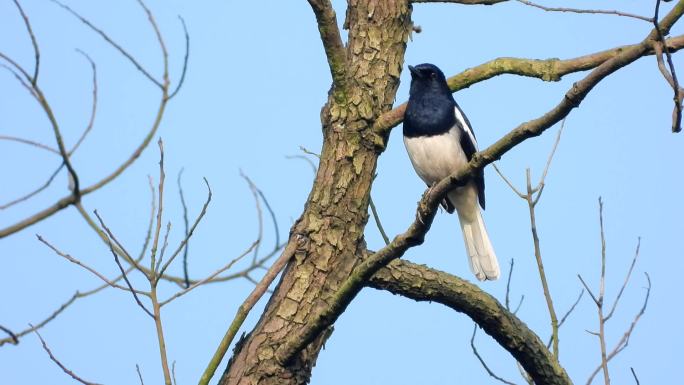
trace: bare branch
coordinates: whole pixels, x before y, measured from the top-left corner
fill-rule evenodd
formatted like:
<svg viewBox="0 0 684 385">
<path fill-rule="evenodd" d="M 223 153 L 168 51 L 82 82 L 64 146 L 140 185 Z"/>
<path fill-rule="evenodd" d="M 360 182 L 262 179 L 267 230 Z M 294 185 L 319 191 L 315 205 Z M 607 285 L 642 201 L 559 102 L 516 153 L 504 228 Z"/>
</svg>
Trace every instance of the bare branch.
<svg viewBox="0 0 684 385">
<path fill-rule="evenodd" d="M 589 294 L 596 305 L 600 304 L 597 298 L 589 288 L 585 281 L 583 279 L 579 273 L 577 276 L 584 287 Z"/>
<path fill-rule="evenodd" d="M 645 312 L 650 295 L 651 287 L 651 281 L 648 273 L 645 273 L 648 285 L 646 289 L 646 293 L 643 304 L 639 312 L 637 313 L 629 327 L 615 346 L 613 350 L 607 355 L 606 360 L 608 362 L 627 347 L 629 343 L 629 340 L 638 322 Z M 602 369 L 603 363 L 601 363 L 592 373 L 585 385 L 591 385 L 595 376 Z"/>
<path fill-rule="evenodd" d="M 601 14 L 614 15 L 637 19 L 651 23 L 653 19 L 646 17 L 625 12 L 614 10 L 606 10 L 584 9 L 569 8 L 559 7 L 548 7 L 534 3 L 530 1 L 526 0 L 514 0 L 520 3 L 533 7 L 546 11 L 551 12 L 563 12 L 585 14 Z"/>
<path fill-rule="evenodd" d="M 582 289 L 576 300 L 563 316 L 561 318 L 558 324 L 558 328 L 560 329 L 564 323 L 579 303 L 585 291 L 586 290 Z M 550 348 L 553 341 L 553 335 L 551 335 L 547 343 L 547 348 Z"/>
<path fill-rule="evenodd" d="M 111 241 L 113 240 L 116 245 L 118 250 L 117 254 L 121 255 L 132 265 L 149 279 L 149 274 L 138 263 L 134 261 L 131 255 L 125 248 L 121 242 L 117 238 L 105 223 L 96 210 L 94 210 L 94 214 L 95 214 L 101 226 L 104 230 L 106 232 L 106 236 L 102 237 L 105 244 L 112 248 Z M 77 207 L 80 211 L 84 211 L 83 207 L 79 204 Z M 98 227 L 98 232 L 102 232 L 101 231 Z"/>
<path fill-rule="evenodd" d="M 22 138 L 11 136 L 4 135 L 0 135 L 0 140 L 4 140 L 18 142 L 51 152 L 59 155 L 59 151 L 47 145 L 34 141 Z"/>
<path fill-rule="evenodd" d="M 639 379 L 638 378 L 633 367 L 630 367 L 630 370 L 632 374 L 635 381 L 636 385 L 640 385 Z"/>
<path fill-rule="evenodd" d="M 203 178 L 208 191 L 206 200 L 199 215 L 198 216 L 192 226 L 191 226 L 187 235 L 181 242 L 177 248 L 168 260 L 162 267 L 159 271 L 157 275 L 156 282 L 158 282 L 163 276 L 167 268 L 180 253 L 187 244 L 193 235 L 195 230 L 199 224 L 202 220 L 206 213 L 209 205 L 212 199 L 212 193 L 211 188 L 206 178 Z"/>
<path fill-rule="evenodd" d="M 34 63 L 34 73 L 30 80 L 33 86 L 35 87 L 37 83 L 39 71 L 40 63 L 40 53 L 36 38 L 31 25 L 28 17 L 21 6 L 18 0 L 13 0 L 24 21 L 25 26 L 29 35 L 33 47 L 35 60 Z"/>
<path fill-rule="evenodd" d="M 164 150 L 162 138 L 159 138 L 157 143 L 159 148 L 160 157 L 159 164 L 158 198 L 158 204 L 156 218 L 156 225 L 151 248 L 150 265 L 151 277 L 162 274 L 162 272 L 156 273 L 156 257 L 158 248 L 160 232 L 161 232 L 163 207 L 164 186 L 165 182 L 164 159 Z"/>
<path fill-rule="evenodd" d="M 187 71 L 189 58 L 190 44 L 190 39 L 186 24 L 184 19 L 180 16 L 177 16 L 181 22 L 183 28 L 185 39 L 185 53 L 181 76 L 178 83 L 176 87 L 171 93 L 168 98 L 169 100 L 176 96 L 179 91 L 184 83 L 185 78 Z"/>
<path fill-rule="evenodd" d="M 99 35 L 109 44 L 118 51 L 134 65 L 139 72 L 149 79 L 149 80 L 160 88 L 164 88 L 161 82 L 157 80 L 126 50 L 112 39 L 102 30 L 97 27 L 84 17 L 68 6 L 56 0 L 51 0 L 51 1 L 67 11 L 78 19 L 84 24 Z"/>
<path fill-rule="evenodd" d="M 48 354 L 51 360 L 61 368 L 64 373 L 65 373 L 75 380 L 85 385 L 98 385 L 98 384 L 91 382 L 85 380 L 78 376 L 72 371 L 65 366 L 55 357 L 42 337 L 35 327 L 33 325 L 29 325 L 33 330 L 38 337 L 41 343 L 43 348 Z"/>
<path fill-rule="evenodd" d="M 141 291 L 136 289 L 132 289 L 116 284 L 115 282 L 108 279 L 96 270 L 76 259 L 70 255 L 62 252 L 54 246 L 40 236 L 41 235 L 35 234 L 39 241 L 43 243 L 51 249 L 58 255 L 77 265 L 79 265 L 93 274 L 110 286 L 127 292 L 133 290 L 137 294 L 149 296 L 149 292 Z"/>
<path fill-rule="evenodd" d="M 138 364 L 136 364 L 136 369 L 141 385 L 144 385 L 144 383 L 142 375 Z"/>
<path fill-rule="evenodd" d="M 225 271 L 231 268 L 234 264 L 240 260 L 246 255 L 253 251 L 259 242 L 258 240 L 253 242 L 250 247 L 245 250 L 242 254 L 232 260 L 227 264 L 214 272 L 205 278 L 194 283 L 187 288 L 176 293 L 166 300 L 160 302 L 159 305 L 161 307 L 186 294 L 192 290 L 210 281 Z"/>
<path fill-rule="evenodd" d="M 520 198 L 525 199 L 525 195 L 518 190 L 517 189 L 512 183 L 502 172 L 498 167 L 496 163 L 492 163 L 493 168 L 494 168 L 497 173 L 513 191 L 513 192 L 517 194 Z"/>
<path fill-rule="evenodd" d="M 9 335 L 10 339 L 11 342 L 15 345 L 17 345 L 19 342 L 17 335 L 9 329 L 1 325 L 0 326 L 0 330 Z"/>
<path fill-rule="evenodd" d="M 247 183 L 254 199 L 257 217 L 257 239 L 255 245 L 253 254 L 252 263 L 253 264 L 255 263 L 258 257 L 259 248 L 261 241 L 263 238 L 263 218 L 262 211 L 258 194 L 256 186 L 251 179 L 240 170 L 240 175 Z"/>
<path fill-rule="evenodd" d="M 187 239 L 189 232 L 188 209 L 185 201 L 183 188 L 181 181 L 182 175 L 184 171 L 182 167 L 178 174 L 177 181 L 179 192 L 180 199 L 183 211 L 184 231 L 185 236 Z M 183 275 L 185 282 L 185 286 L 187 289 L 190 285 L 189 280 L 188 265 L 187 260 L 189 249 L 189 241 L 188 241 L 183 252 Z"/>
<path fill-rule="evenodd" d="M 3 210 L 20 203 L 25 201 L 29 199 L 43 191 L 50 185 L 62 169 L 64 166 L 63 162 L 50 176 L 41 186 L 34 190 L 22 196 L 0 206 L 0 210 Z"/>
<path fill-rule="evenodd" d="M 561 126 L 556 136 L 551 152 L 550 152 L 541 178 L 537 186 L 532 190 L 539 193 L 534 202 L 535 206 L 540 197 L 548 172 L 556 151 L 561 138 L 562 133 L 565 127 L 566 117 L 561 122 Z"/>
<path fill-rule="evenodd" d="M 119 260 L 118 254 L 114 250 L 111 240 L 109 240 L 108 245 L 116 263 L 119 268 L 124 280 L 126 283 L 136 302 L 150 317 L 154 319 L 154 315 L 146 307 L 141 301 L 137 295 L 136 292 L 128 278 L 125 270 Z M 98 211 L 94 211 L 96 216 L 100 222 L 103 228 L 106 228 L 104 222 L 97 212 Z M 110 231 L 107 229 L 108 233 Z"/>
<path fill-rule="evenodd" d="M 139 145 L 127 159 L 112 172 L 94 184 L 79 191 L 79 196 L 72 194 L 67 195 L 48 207 L 12 225 L 0 230 L 0 239 L 22 230 L 55 214 L 65 208 L 73 205 L 78 202 L 80 197 L 91 193 L 98 190 L 115 179 L 125 171 L 139 157 L 149 144 L 160 126 L 168 100 L 168 87 L 165 87 L 155 80 L 151 79 L 156 84 L 162 86 L 162 93 L 159 106 L 153 124 Z M 0 53 L 0 58 L 4 59 L 24 73 L 29 80 L 31 76 L 4 54 Z M 0 65 L 10 70 L 18 79 L 22 80 L 15 71 L 3 64 Z M 37 99 L 38 97 L 26 83 L 22 82 Z M 108 37 L 104 40 L 112 41 Z M 102 34 L 104 33 L 94 28 Z M 63 7 L 67 7 L 60 4 Z"/>
<path fill-rule="evenodd" d="M 372 199 L 373 198 L 369 198 L 369 205 L 371 209 L 372 214 L 377 227 L 384 241 L 385 245 L 388 245 L 390 241 L 383 227 L 376 207 Z"/>
<path fill-rule="evenodd" d="M 470 341 L 470 343 L 473 353 L 486 371 L 489 375 L 491 377 L 505 384 L 512 385 L 517 385 L 514 383 L 506 380 L 502 378 L 497 375 L 490 369 L 481 356 L 478 351 L 474 342 L 478 326 L 475 322 L 472 335 Z"/>
<path fill-rule="evenodd" d="M 606 323 L 612 316 L 623 293 L 628 283 L 639 254 L 640 246 L 640 236 L 638 240 L 634 257 L 633 256 L 632 262 L 628 270 L 627 274 L 623 283 L 608 314 L 604 319 Z"/>
<path fill-rule="evenodd" d="M 250 294 L 240 306 L 237 311 L 236 315 L 202 375 L 198 385 L 207 385 L 210 381 L 242 324 L 253 307 L 263 295 L 276 277 L 289 261 L 296 251 L 297 245 L 297 240 L 290 240 L 290 241 L 278 259 L 276 260 Z M 293 236 L 298 237 L 298 235 Z"/>
<path fill-rule="evenodd" d="M 97 109 L 98 98 L 98 94 L 97 71 L 96 66 L 94 62 L 89 55 L 82 51 L 77 49 L 77 53 L 78 52 L 84 56 L 89 62 L 91 66 L 92 74 L 92 104 L 90 117 L 85 129 L 79 138 L 76 143 L 68 153 L 70 156 L 77 150 L 88 134 L 89 134 L 93 127 Z"/>
</svg>

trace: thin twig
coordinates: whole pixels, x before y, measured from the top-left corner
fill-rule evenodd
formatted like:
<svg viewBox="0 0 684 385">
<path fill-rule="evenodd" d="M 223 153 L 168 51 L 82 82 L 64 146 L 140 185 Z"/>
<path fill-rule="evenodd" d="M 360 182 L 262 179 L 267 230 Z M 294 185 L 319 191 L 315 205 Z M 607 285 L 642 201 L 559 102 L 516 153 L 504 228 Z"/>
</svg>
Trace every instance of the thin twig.
<svg viewBox="0 0 684 385">
<path fill-rule="evenodd" d="M 274 228 L 274 235 L 275 239 L 274 250 L 278 249 L 282 247 L 280 243 L 280 235 L 279 228 L 274 210 L 272 208 L 268 200 L 262 190 L 255 186 L 257 190 L 257 192 L 261 198 L 271 218 L 272 224 Z"/>
<path fill-rule="evenodd" d="M 142 375 L 138 364 L 136 364 L 136 369 L 141 385 L 144 385 L 144 383 Z"/>
<path fill-rule="evenodd" d="M 258 257 L 259 249 L 260 244 L 263 237 L 263 216 L 259 197 L 258 195 L 256 186 L 250 178 L 240 170 L 240 175 L 247 183 L 253 197 L 255 203 L 255 207 L 257 216 L 257 242 L 253 252 L 252 263 L 253 264 L 255 263 Z"/>
<path fill-rule="evenodd" d="M 606 323 L 612 316 L 623 293 L 631 276 L 634 267 L 636 262 L 639 255 L 640 247 L 640 242 L 641 238 L 639 236 L 638 240 L 634 257 L 633 256 L 632 262 L 629 268 L 624 281 L 618 293 L 608 314 L 604 319 Z"/>
<path fill-rule="evenodd" d="M 509 303 L 510 287 L 514 266 L 514 260 L 512 257 L 509 264 L 510 265 L 509 272 L 507 280 L 506 288 L 505 301 L 505 306 L 507 310 L 510 310 Z"/>
<path fill-rule="evenodd" d="M 603 14 L 614 15 L 637 19 L 648 22 L 653 20 L 650 18 L 638 15 L 615 10 L 605 10 L 583 9 L 570 8 L 556 7 L 548 7 L 537 4 L 527 0 L 516 0 L 517 2 L 546 11 L 553 12 L 564 12 L 586 14 Z"/>
<path fill-rule="evenodd" d="M 159 303 L 160 307 L 161 307 L 184 295 L 198 287 L 210 281 L 217 276 L 227 270 L 231 268 L 234 264 L 240 260 L 246 255 L 250 253 L 260 241 L 256 240 L 258 241 L 253 242 L 250 247 L 245 250 L 242 254 L 232 260 L 228 263 L 205 278 L 194 283 L 190 286 L 176 293 L 169 298 Z"/>
<path fill-rule="evenodd" d="M 93 127 L 97 111 L 98 97 L 97 68 L 95 64 L 88 54 L 78 48 L 76 51 L 85 57 L 89 62 L 91 66 L 92 74 L 92 95 L 91 112 L 89 120 L 87 125 L 83 132 L 75 144 L 72 148 L 68 153 L 71 155 L 77 150 L 88 134 L 89 134 Z"/>
<path fill-rule="evenodd" d="M 159 154 L 160 152 L 159 169 L 158 194 L 158 204 L 156 218 L 156 225 L 150 255 L 150 269 L 152 278 L 155 274 L 161 275 L 161 272 L 155 273 L 157 271 L 156 266 L 156 257 L 159 244 L 159 238 L 161 231 L 162 224 L 163 202 L 165 180 L 164 161 L 164 151 L 163 142 L 160 137 L 158 140 Z"/>
<path fill-rule="evenodd" d="M 513 192 L 517 194 L 520 198 L 525 199 L 525 195 L 518 190 L 517 189 L 512 183 L 503 173 L 498 167 L 496 163 L 492 163 L 493 168 L 494 168 L 497 173 L 513 191 Z"/>
<path fill-rule="evenodd" d="M 276 260 L 250 294 L 240 306 L 237 311 L 235 317 L 231 323 L 217 349 L 203 373 L 199 381 L 199 385 L 207 385 L 210 381 L 242 324 L 253 307 L 263 295 L 276 277 L 285 266 L 294 254 L 297 247 L 297 241 L 291 239 L 285 249 L 277 260 Z"/>
<path fill-rule="evenodd" d="M 142 273 L 147 277 L 149 276 L 142 267 L 138 263 L 134 261 L 130 253 L 126 249 L 123 245 L 105 223 L 103 219 L 100 216 L 97 210 L 94 210 L 94 213 L 98 220 L 102 228 L 106 232 L 106 236 L 103 239 L 105 243 L 109 246 L 112 240 L 116 245 L 118 250 L 117 254 L 121 254 L 127 261 L 129 263 L 133 265 L 136 269 Z M 77 209 L 80 211 L 85 211 L 81 204 L 77 204 Z"/>
<path fill-rule="evenodd" d="M 184 193 L 181 180 L 184 170 L 182 167 L 178 174 L 177 181 L 179 192 L 180 200 L 182 207 L 183 211 L 184 231 L 184 235 L 187 239 L 189 230 L 188 209 L 185 200 Z M 189 242 L 186 242 L 185 248 L 183 252 L 183 275 L 185 283 L 185 287 L 188 288 L 190 285 L 189 280 L 188 263 L 187 261 L 189 249 Z"/>
<path fill-rule="evenodd" d="M 177 385 L 176 377 L 175 372 L 176 363 L 175 359 L 172 363 L 172 367 L 171 371 L 172 375 L 173 385 Z"/>
<path fill-rule="evenodd" d="M 157 274 L 156 282 L 158 282 L 163 276 L 166 270 L 187 244 L 192 236 L 197 227 L 202 220 L 206 213 L 209 205 L 212 199 L 212 193 L 210 185 L 206 178 L 202 178 L 207 188 L 207 198 L 202 208 L 200 213 L 193 224 L 190 228 L 187 235 L 181 242 L 177 248 L 165 264 L 159 270 Z"/>
<path fill-rule="evenodd" d="M 19 342 L 17 335 L 9 329 L 1 325 L 0 326 L 0 330 L 4 332 L 9 335 L 10 338 L 12 343 L 16 346 Z"/>
<path fill-rule="evenodd" d="M 582 289 L 576 300 L 563 316 L 562 316 L 560 320 L 559 319 L 558 328 L 560 329 L 564 323 L 579 303 L 585 291 L 586 290 Z M 547 348 L 550 348 L 553 341 L 553 335 L 551 335 L 547 343 Z"/>
<path fill-rule="evenodd" d="M 48 316 L 34 326 L 26 329 L 16 334 L 17 338 L 21 338 L 37 329 L 39 329 L 43 327 L 53 320 L 77 300 L 83 298 L 93 295 L 109 287 L 111 287 L 106 283 L 86 291 L 76 291 L 68 300 L 63 303 L 54 311 Z M 0 339 L 0 347 L 6 343 L 11 343 L 14 341 L 8 337 L 4 339 Z M 117 282 L 123 279 L 123 275 L 119 275 L 119 276 L 111 280 L 111 282 Z M 135 268 L 132 266 L 127 269 L 126 273 L 129 273 Z M 143 258 L 140 256 L 137 261 Z"/>
<path fill-rule="evenodd" d="M 599 218 L 601 242 L 601 271 L 599 287 L 599 294 L 596 301 L 599 324 L 599 330 L 598 334 L 601 356 L 601 364 L 604 376 L 604 385 L 610 385 L 610 377 L 608 367 L 608 362 L 606 349 L 605 324 L 605 319 L 603 310 L 605 291 L 606 254 L 606 246 L 603 215 L 603 202 L 601 197 L 598 198 L 599 208 Z"/>
<path fill-rule="evenodd" d="M 54 153 L 59 155 L 59 151 L 47 145 L 34 141 L 22 138 L 11 136 L 4 135 L 0 135 L 0 140 L 12 141 L 25 144 L 41 149 Z"/>
<path fill-rule="evenodd" d="M 637 376 L 633 367 L 630 367 L 630 370 L 632 374 L 635 381 L 636 385 L 640 385 L 640 382 Z"/>
<path fill-rule="evenodd" d="M 128 278 L 125 270 L 120 262 L 118 255 L 114 250 L 111 240 L 108 241 L 109 248 L 120 271 L 126 283 L 136 302 L 148 315 L 154 319 L 154 315 L 149 311 L 139 298 L 136 293 L 136 292 Z M 98 219 L 103 227 L 106 227 L 102 219 L 95 210 L 95 214 Z"/>
<path fill-rule="evenodd" d="M 43 243 L 55 252 L 55 253 L 73 263 L 82 267 L 90 272 L 99 278 L 110 286 L 124 291 L 131 291 L 130 288 L 119 285 L 112 281 L 108 279 L 96 270 L 85 264 L 68 254 L 64 253 L 59 250 L 54 246 L 40 236 L 41 235 L 35 234 L 39 241 Z M 149 296 L 149 293 L 141 290 L 133 289 L 136 294 L 140 294 L 142 295 Z"/>
<path fill-rule="evenodd" d="M 163 261 L 163 258 L 166 252 L 166 250 L 168 246 L 168 239 L 171 229 L 172 226 L 170 221 L 168 222 L 167 223 L 166 230 L 164 235 L 164 239 L 162 245 L 161 251 L 155 269 L 155 271 L 159 271 L 159 269 Z"/>
<path fill-rule="evenodd" d="M 167 99 L 169 100 L 176 96 L 179 91 L 184 83 L 188 67 L 189 56 L 190 46 L 190 39 L 186 24 L 184 19 L 179 15 L 178 17 L 181 22 L 183 28 L 185 40 L 185 53 L 183 65 L 181 75 L 178 84 L 168 97 Z"/>
<path fill-rule="evenodd" d="M 672 88 L 674 93 L 673 99 L 674 103 L 674 108 L 672 116 L 672 132 L 677 133 L 681 131 L 682 109 L 682 101 L 684 98 L 684 91 L 679 85 L 673 62 L 671 53 L 665 43 L 664 36 L 659 24 L 659 15 L 660 0 L 656 0 L 654 15 L 652 21 L 657 32 L 658 42 L 654 46 L 659 69 Z M 665 54 L 669 68 L 669 72 L 665 68 L 662 58 L 663 51 Z"/>
<path fill-rule="evenodd" d="M 545 167 L 537 186 L 532 190 L 539 193 L 535 201 L 535 205 L 541 195 L 542 190 L 551 164 L 555 154 L 561 138 L 562 133 L 565 127 L 566 117 L 561 121 L 561 125 L 555 139 L 551 152 L 549 153 Z"/>
<path fill-rule="evenodd" d="M 34 73 L 30 80 L 34 88 L 37 84 L 40 64 L 40 53 L 36 38 L 31 25 L 28 17 L 21 6 L 18 0 L 13 0 L 22 17 L 33 47 L 35 60 L 34 63 Z"/>
<path fill-rule="evenodd" d="M 615 346 L 613 350 L 608 354 L 606 360 L 608 362 L 627 347 L 629 343 L 629 340 L 638 322 L 645 312 L 650 295 L 651 287 L 651 281 L 648 273 L 644 273 L 647 279 L 648 286 L 646 288 L 646 293 L 643 304 L 639 312 L 635 316 L 629 327 Z M 603 367 L 603 363 L 600 363 L 590 376 L 585 385 L 591 385 L 594 378 Z"/>
<path fill-rule="evenodd" d="M 160 30 L 152 13 L 145 3 L 141 0 L 137 0 L 138 3 L 147 15 L 148 20 L 156 35 L 160 48 L 162 52 L 164 70 L 163 71 L 163 89 L 168 89 L 169 84 L 168 63 L 168 54 L 164 40 Z"/>
<path fill-rule="evenodd" d="M 85 385 L 98 385 L 98 384 L 91 382 L 85 380 L 78 376 L 72 371 L 62 364 L 54 355 L 36 328 L 29 324 L 33 329 L 34 333 L 38 336 L 43 348 L 48 354 L 51 360 L 61 368 L 64 373 L 65 373 L 75 380 Z"/>
<path fill-rule="evenodd" d="M 137 60 L 120 45 L 112 39 L 102 30 L 97 27 L 84 17 L 68 6 L 56 0 L 51 0 L 51 1 L 67 11 L 78 19 L 92 30 L 98 34 L 108 43 L 131 62 L 137 69 L 141 73 L 160 88 L 164 88 L 164 86 L 147 71 Z"/>
<path fill-rule="evenodd" d="M 0 210 L 6 209 L 12 206 L 25 201 L 29 199 L 43 191 L 52 183 L 64 166 L 63 162 L 50 176 L 43 185 L 34 190 L 29 193 L 22 196 L 0 206 Z"/>
<path fill-rule="evenodd" d="M 372 199 L 373 198 L 369 198 L 369 203 L 373 217 L 375 221 L 377 227 L 384 241 L 385 245 L 388 245 L 390 241 L 383 227 L 376 207 Z"/>
<path fill-rule="evenodd" d="M 313 161 L 307 157 L 302 155 L 289 155 L 284 157 L 287 159 L 299 159 L 303 160 L 308 163 L 310 167 L 311 167 L 314 174 L 315 175 L 317 171 L 317 168 Z"/>
<path fill-rule="evenodd" d="M 474 323 L 474 327 L 470 342 L 473 353 L 476 357 L 483 367 L 491 377 L 505 384 L 512 385 L 517 385 L 514 383 L 506 380 L 502 378 L 497 375 L 490 369 L 481 356 L 478 351 L 474 343 L 478 325 Z"/>
<path fill-rule="evenodd" d="M 527 193 L 525 197 L 528 204 L 530 222 L 530 226 L 533 238 L 534 252 L 541 283 L 551 322 L 553 341 L 553 352 L 555 357 L 559 358 L 559 337 L 558 322 L 548 282 L 544 268 L 541 251 L 540 242 L 537 230 L 536 221 L 535 206 L 539 199 L 533 199 L 534 193 L 532 190 L 531 182 L 530 169 L 526 169 L 526 181 Z M 541 188 L 537 194 L 540 195 L 542 191 Z"/>
<path fill-rule="evenodd" d="M 600 304 L 599 303 L 597 298 L 593 293 L 584 280 L 580 274 L 577 274 L 578 277 L 580 281 L 586 290 L 589 294 L 596 305 Z"/>
</svg>

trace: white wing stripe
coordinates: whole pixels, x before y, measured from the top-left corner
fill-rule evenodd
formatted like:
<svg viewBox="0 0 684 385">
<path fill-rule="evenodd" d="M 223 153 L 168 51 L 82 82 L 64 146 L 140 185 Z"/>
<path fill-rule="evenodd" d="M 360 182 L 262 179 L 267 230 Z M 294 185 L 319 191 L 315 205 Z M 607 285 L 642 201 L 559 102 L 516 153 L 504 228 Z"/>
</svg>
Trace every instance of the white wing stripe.
<svg viewBox="0 0 684 385">
<path fill-rule="evenodd" d="M 475 147 L 476 151 L 478 149 L 477 142 L 471 128 L 464 117 L 462 112 L 458 106 L 456 106 L 455 109 L 455 115 L 457 120 L 467 133 Z"/>
</svg>

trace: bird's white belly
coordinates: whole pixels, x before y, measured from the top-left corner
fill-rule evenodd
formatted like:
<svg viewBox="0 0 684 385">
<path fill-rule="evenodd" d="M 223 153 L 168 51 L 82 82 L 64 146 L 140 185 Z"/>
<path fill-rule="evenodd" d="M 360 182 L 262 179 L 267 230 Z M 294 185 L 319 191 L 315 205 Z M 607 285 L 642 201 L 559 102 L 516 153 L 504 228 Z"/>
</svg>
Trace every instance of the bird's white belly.
<svg viewBox="0 0 684 385">
<path fill-rule="evenodd" d="M 460 145 L 460 136 L 457 128 L 452 128 L 449 132 L 440 135 L 417 137 L 404 137 L 404 142 L 412 164 L 418 175 L 429 185 L 436 183 L 456 171 L 462 166 L 467 163 L 467 158 Z"/>
</svg>

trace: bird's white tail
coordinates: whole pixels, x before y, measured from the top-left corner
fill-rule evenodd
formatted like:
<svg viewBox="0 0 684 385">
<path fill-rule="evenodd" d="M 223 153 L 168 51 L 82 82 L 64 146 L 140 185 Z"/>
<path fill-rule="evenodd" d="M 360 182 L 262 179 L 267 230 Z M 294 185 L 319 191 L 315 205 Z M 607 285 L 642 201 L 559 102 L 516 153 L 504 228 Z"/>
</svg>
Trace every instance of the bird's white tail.
<svg viewBox="0 0 684 385">
<path fill-rule="evenodd" d="M 487 233 L 480 210 L 477 207 L 476 215 L 472 215 L 467 218 L 464 216 L 459 215 L 459 219 L 463 234 L 466 249 L 469 259 L 469 264 L 472 271 L 478 280 L 496 280 L 500 275 L 500 271 L 498 261 Z"/>
</svg>

